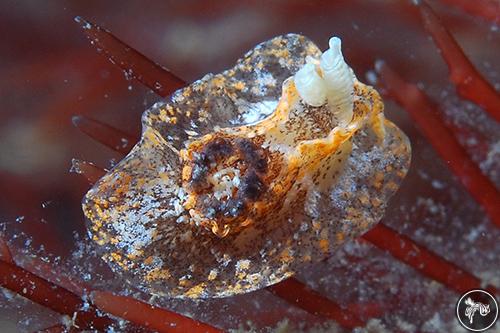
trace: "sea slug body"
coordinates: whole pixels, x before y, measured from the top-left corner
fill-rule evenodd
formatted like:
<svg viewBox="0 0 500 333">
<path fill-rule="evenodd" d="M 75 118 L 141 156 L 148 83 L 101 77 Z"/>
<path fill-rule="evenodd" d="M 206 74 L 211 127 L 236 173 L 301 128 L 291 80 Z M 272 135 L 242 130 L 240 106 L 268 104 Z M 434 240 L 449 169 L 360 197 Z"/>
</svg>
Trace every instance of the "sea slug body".
<svg viewBox="0 0 500 333">
<path fill-rule="evenodd" d="M 83 201 L 83 209 L 88 221 L 89 234 L 102 257 L 114 271 L 149 293 L 171 297 L 224 297 L 251 291 L 282 281 L 308 263 L 322 260 L 348 239 L 360 236 L 381 219 L 390 198 L 398 188 L 409 167 L 411 151 L 408 139 L 395 125 L 384 117 L 382 100 L 373 88 L 358 81 L 342 56 L 340 38 L 330 38 L 329 49 L 323 53 L 305 36 L 289 34 L 263 42 L 250 51 L 231 68 L 219 74 L 211 74 L 176 92 L 166 101 L 156 103 L 143 114 L 143 136 L 133 149 L 87 193 Z"/>
</svg>

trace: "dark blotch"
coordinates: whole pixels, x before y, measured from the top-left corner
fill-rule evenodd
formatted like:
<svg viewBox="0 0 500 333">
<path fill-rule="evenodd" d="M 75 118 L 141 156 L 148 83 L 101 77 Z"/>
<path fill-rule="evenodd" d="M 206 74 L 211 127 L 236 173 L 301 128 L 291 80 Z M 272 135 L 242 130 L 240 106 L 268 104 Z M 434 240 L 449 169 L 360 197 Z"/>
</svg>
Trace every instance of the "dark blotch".
<svg viewBox="0 0 500 333">
<path fill-rule="evenodd" d="M 257 200 L 262 193 L 265 189 L 265 185 L 255 171 L 256 170 L 248 170 L 246 175 L 243 177 L 242 182 L 240 189 L 241 193 L 244 198 L 254 201 Z"/>
<path fill-rule="evenodd" d="M 203 149 L 203 153 L 207 156 L 210 162 L 215 162 L 219 159 L 232 154 L 233 152 L 233 148 L 231 144 L 228 140 L 221 138 L 217 138 L 207 144 Z"/>
<path fill-rule="evenodd" d="M 234 150 L 231 144 L 228 140 L 221 138 L 216 138 L 216 139 L 208 143 L 201 152 L 196 155 L 193 160 L 191 179 L 190 184 L 195 191 L 199 192 L 210 188 L 210 186 L 206 180 L 208 174 L 212 163 L 217 163 L 221 159 L 232 154 Z"/>
<path fill-rule="evenodd" d="M 267 160 L 265 156 L 263 151 L 256 146 L 253 142 L 247 139 L 238 139 L 236 143 L 246 163 L 254 168 L 257 172 L 262 173 L 266 172 L 267 168 Z"/>
</svg>

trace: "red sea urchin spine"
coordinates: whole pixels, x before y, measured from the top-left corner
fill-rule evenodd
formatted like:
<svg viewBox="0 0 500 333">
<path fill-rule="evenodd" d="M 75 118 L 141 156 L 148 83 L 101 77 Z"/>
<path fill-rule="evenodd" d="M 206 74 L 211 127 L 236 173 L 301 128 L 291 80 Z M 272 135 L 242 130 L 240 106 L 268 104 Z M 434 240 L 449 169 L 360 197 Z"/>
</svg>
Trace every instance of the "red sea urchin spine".
<svg viewBox="0 0 500 333">
<path fill-rule="evenodd" d="M 71 171 L 84 176 L 90 184 L 96 183 L 107 171 L 101 168 L 90 162 L 84 161 L 77 159 L 73 159 L 72 164 Z"/>
<path fill-rule="evenodd" d="M 292 304 L 297 306 L 312 314 L 335 321 L 342 326 L 348 329 L 352 329 L 356 327 L 362 327 L 366 324 L 353 313 L 341 308 L 339 305 L 324 297 L 315 291 L 308 288 L 306 285 L 294 278 L 290 278 L 286 280 L 274 285 L 267 287 L 270 292 Z"/>
<path fill-rule="evenodd" d="M 94 329 L 100 331 L 104 331 L 115 322 L 106 315 L 98 314 L 97 307 L 133 323 L 162 332 L 179 332 L 208 333 L 222 332 L 221 330 L 167 310 L 151 306 L 129 297 L 123 296 L 115 296 L 107 292 L 95 291 L 91 292 L 91 301 L 95 301 L 95 304 L 86 302 L 78 295 L 15 264 L 11 257 L 7 256 L 10 252 L 6 243 L 0 239 L 0 287 L 8 289 L 34 302 L 61 314 L 69 316 L 73 321 L 74 326 L 80 329 Z M 65 326 L 57 325 L 41 331 L 51 332 Z"/>
<path fill-rule="evenodd" d="M 107 316 L 97 314 L 97 310 L 93 306 L 86 304 L 79 296 L 28 271 L 14 264 L 0 260 L 0 286 L 10 290 L 32 301 L 61 314 L 74 318 L 74 324 L 82 329 L 93 329 L 104 330 L 114 322 Z"/>
<path fill-rule="evenodd" d="M 9 263 L 14 263 L 14 261 L 8 246 L 4 239 L 3 239 L 0 234 L 0 261 L 3 261 Z"/>
<path fill-rule="evenodd" d="M 106 30 L 79 17 L 75 17 L 75 21 L 82 27 L 84 32 L 91 42 L 98 50 L 102 50 L 110 61 L 123 69 L 128 76 L 136 79 L 161 96 L 167 96 L 173 91 L 185 86 L 185 82 L 171 73 L 165 68 L 155 63 L 139 52 L 124 43 Z"/>
<path fill-rule="evenodd" d="M 425 28 L 430 33 L 441 52 L 441 54 L 448 66 L 450 73 L 450 80 L 455 84 L 458 94 L 462 97 L 473 102 L 481 107 L 493 117 L 496 121 L 500 121 L 500 95 L 479 72 L 473 65 L 451 34 L 443 25 L 430 7 L 423 1 L 419 5 L 420 11 Z M 476 1 L 474 1 L 472 6 L 476 6 Z M 500 16 L 500 10 L 495 14 Z M 500 8 L 500 4 L 497 4 L 497 9 Z"/>
<path fill-rule="evenodd" d="M 441 283 L 450 289 L 460 293 L 476 288 L 482 285 L 481 280 L 450 262 L 416 243 L 408 237 L 403 235 L 380 222 L 378 225 L 363 235 L 363 238 L 379 248 L 388 251 L 392 256 L 414 268 L 426 276 L 435 280 Z M 499 295 L 498 290 L 491 285 L 486 288 L 493 293 Z"/>
<path fill-rule="evenodd" d="M 481 17 L 495 24 L 500 23 L 500 2 L 493 0 L 473 0 L 475 1 L 467 0 L 441 0 L 441 2 L 457 7 L 470 14 L 476 16 Z"/>
<path fill-rule="evenodd" d="M 381 83 L 389 95 L 407 111 L 423 134 L 426 137 L 449 167 L 458 178 L 473 197 L 485 210 L 492 221 L 496 226 L 500 226 L 500 193 L 493 184 L 481 171 L 478 166 L 474 163 L 465 150 L 458 142 L 439 116 L 436 107 L 424 93 L 415 85 L 406 82 L 384 63 L 380 61 L 376 63 L 376 69 L 381 78 Z"/>
<path fill-rule="evenodd" d="M 224 332 L 219 329 L 176 313 L 165 310 L 126 296 L 120 296 L 104 291 L 93 291 L 90 297 L 94 304 L 103 311 L 128 320 L 128 321 L 159 332 L 177 332 L 181 333 L 186 332 L 194 332 L 219 333 Z"/>
<path fill-rule="evenodd" d="M 74 324 L 83 329 L 104 329 L 110 325 L 113 321 L 105 315 L 97 314 L 96 309 L 91 305 L 85 306 L 84 301 L 77 295 L 72 292 L 49 281 L 17 265 L 12 257 L 11 252 L 6 242 L 0 236 L 0 286 L 10 290 L 34 302 L 44 306 L 58 313 L 74 318 Z M 53 328 L 61 326 L 67 331 L 66 327 L 62 325 L 57 325 Z M 54 331 L 51 326 L 50 330 L 42 330 L 50 332 Z"/>
<path fill-rule="evenodd" d="M 73 293 L 81 298 L 86 297 L 87 291 L 92 289 L 92 287 L 86 283 L 77 280 L 65 274 L 68 273 L 60 271 L 49 262 L 47 262 L 35 256 L 26 256 L 22 258 L 22 267 L 26 270 L 48 281 Z"/>
<path fill-rule="evenodd" d="M 99 121 L 91 119 L 82 115 L 76 115 L 78 116 L 73 116 L 72 121 L 75 127 L 76 127 L 95 140 L 116 151 L 122 154 L 127 154 L 138 140 L 138 138 L 124 132 Z"/>
</svg>

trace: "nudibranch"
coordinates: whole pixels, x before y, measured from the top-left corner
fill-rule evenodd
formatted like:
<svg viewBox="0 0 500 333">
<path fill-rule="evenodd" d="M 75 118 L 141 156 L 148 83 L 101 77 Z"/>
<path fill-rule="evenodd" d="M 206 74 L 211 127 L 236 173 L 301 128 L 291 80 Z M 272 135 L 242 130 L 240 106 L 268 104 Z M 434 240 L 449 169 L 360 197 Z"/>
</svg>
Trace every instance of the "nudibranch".
<svg viewBox="0 0 500 333">
<path fill-rule="evenodd" d="M 323 53 L 305 36 L 289 34 L 263 42 L 250 51 L 232 68 L 216 75 L 211 74 L 176 92 L 166 101 L 156 103 L 142 115 L 142 138 L 126 157 L 96 183 L 83 199 L 83 209 L 88 221 L 89 233 L 103 259 L 129 282 L 150 293 L 163 296 L 196 298 L 223 297 L 252 291 L 281 281 L 306 265 L 323 259 L 347 240 L 361 235 L 380 220 L 390 198 L 398 188 L 408 169 L 410 161 L 410 144 L 404 133 L 384 117 L 382 100 L 372 87 L 360 83 L 342 56 L 339 38 L 331 38 L 328 50 Z"/>
</svg>

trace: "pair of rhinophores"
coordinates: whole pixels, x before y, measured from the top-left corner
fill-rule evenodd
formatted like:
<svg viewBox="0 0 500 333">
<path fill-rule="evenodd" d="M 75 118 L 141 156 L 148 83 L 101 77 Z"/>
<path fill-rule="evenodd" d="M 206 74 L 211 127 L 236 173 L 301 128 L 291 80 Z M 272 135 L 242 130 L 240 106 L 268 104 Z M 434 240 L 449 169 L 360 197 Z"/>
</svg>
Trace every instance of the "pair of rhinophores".
<svg viewBox="0 0 500 333">
<path fill-rule="evenodd" d="M 88 230 L 103 259 L 127 280 L 149 293 L 171 297 L 223 297 L 251 291 L 282 281 L 307 264 L 322 260 L 347 240 L 360 236 L 380 220 L 389 199 L 398 188 L 408 169 L 410 161 L 410 145 L 406 136 L 391 122 L 384 118 L 383 104 L 378 93 L 371 87 L 359 82 L 342 57 L 339 38 L 331 38 L 328 50 L 322 53 L 317 46 L 304 36 L 289 33 L 262 43 L 251 50 L 230 69 L 215 75 L 209 74 L 185 88 L 178 90 L 167 100 L 154 104 L 142 117 L 143 131 L 141 139 L 126 157 L 99 181 L 84 197 L 83 209 L 88 221 Z"/>
</svg>

